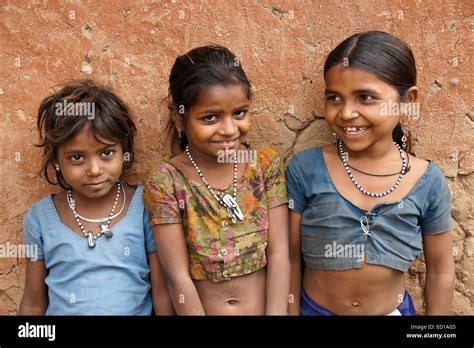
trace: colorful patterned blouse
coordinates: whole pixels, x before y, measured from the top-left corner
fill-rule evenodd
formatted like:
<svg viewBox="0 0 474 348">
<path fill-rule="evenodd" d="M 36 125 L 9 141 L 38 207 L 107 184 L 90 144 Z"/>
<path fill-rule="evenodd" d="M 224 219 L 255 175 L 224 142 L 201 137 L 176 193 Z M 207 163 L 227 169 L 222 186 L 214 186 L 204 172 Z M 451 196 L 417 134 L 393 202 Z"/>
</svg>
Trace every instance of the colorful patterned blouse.
<svg viewBox="0 0 474 348">
<path fill-rule="evenodd" d="M 268 237 L 268 210 L 287 202 L 286 184 L 283 165 L 275 148 L 270 145 L 265 145 L 256 150 L 248 147 L 248 151 L 256 151 L 256 155 L 247 157 L 257 159 L 247 164 L 244 175 L 238 179 L 236 200 L 245 217 L 243 221 L 238 220 L 234 225 L 225 207 L 221 206 L 205 185 L 187 177 L 171 163 L 169 157 L 152 170 L 145 183 L 144 202 L 152 225 L 161 224 L 182 223 L 188 250 L 191 278 L 198 280 L 206 280 L 217 282 L 254 272 L 264 267 L 267 263 L 265 253 Z M 233 194 L 233 184 L 223 191 L 212 188 L 217 192 Z"/>
</svg>

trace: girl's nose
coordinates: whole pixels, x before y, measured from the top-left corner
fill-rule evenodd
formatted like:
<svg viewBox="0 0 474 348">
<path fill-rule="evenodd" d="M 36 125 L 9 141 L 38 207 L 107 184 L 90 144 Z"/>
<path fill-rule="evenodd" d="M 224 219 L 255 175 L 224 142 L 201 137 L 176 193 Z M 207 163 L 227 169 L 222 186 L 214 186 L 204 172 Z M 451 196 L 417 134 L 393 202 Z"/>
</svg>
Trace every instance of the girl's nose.
<svg viewBox="0 0 474 348">
<path fill-rule="evenodd" d="M 86 174 L 90 176 L 98 176 L 102 174 L 102 168 L 101 168 L 99 160 L 95 159 L 90 159 L 88 165 L 87 169 Z"/>
<path fill-rule="evenodd" d="M 342 119 L 344 120 L 348 120 L 356 118 L 360 115 L 359 114 L 355 109 L 355 108 L 348 104 L 345 104 L 339 112 L 338 116 Z"/>
<path fill-rule="evenodd" d="M 236 133 L 238 129 L 233 120 L 234 119 L 229 119 L 231 120 L 227 120 L 223 121 L 223 123 L 220 129 L 222 134 L 227 135 L 232 135 Z"/>
</svg>

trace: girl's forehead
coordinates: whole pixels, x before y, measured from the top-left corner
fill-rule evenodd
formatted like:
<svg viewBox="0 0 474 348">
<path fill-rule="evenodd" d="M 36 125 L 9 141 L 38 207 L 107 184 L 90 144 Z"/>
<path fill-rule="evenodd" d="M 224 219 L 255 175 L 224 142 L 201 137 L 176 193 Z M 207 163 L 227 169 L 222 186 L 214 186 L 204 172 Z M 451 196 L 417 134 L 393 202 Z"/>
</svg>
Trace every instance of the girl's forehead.
<svg viewBox="0 0 474 348">
<path fill-rule="evenodd" d="M 60 147 L 67 148 L 71 148 L 85 150 L 93 150 L 96 148 L 101 148 L 105 145 L 114 145 L 115 141 L 111 141 L 94 132 L 92 122 L 87 122 L 74 136 Z"/>
<path fill-rule="evenodd" d="M 231 85 L 213 85 L 205 88 L 200 92 L 198 97 L 193 107 L 205 107 L 225 103 L 244 103 L 249 102 L 248 97 L 247 89 L 243 85 L 239 84 L 235 84 Z"/>
<path fill-rule="evenodd" d="M 325 76 L 326 89 L 354 89 L 358 90 L 371 89 L 382 91 L 391 91 L 395 90 L 395 87 L 371 73 L 361 69 L 339 64 L 328 70 Z"/>
</svg>

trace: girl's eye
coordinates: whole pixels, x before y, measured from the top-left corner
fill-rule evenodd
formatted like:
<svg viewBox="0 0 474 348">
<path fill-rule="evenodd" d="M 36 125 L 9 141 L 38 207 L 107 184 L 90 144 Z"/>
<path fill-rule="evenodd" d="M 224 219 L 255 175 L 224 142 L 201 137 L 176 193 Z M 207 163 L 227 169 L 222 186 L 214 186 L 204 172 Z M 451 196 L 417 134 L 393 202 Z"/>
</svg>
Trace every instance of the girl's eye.
<svg viewBox="0 0 474 348">
<path fill-rule="evenodd" d="M 341 101 L 341 98 L 339 96 L 335 95 L 328 95 L 326 99 L 327 99 L 327 101 L 333 102 L 337 102 Z"/>
<path fill-rule="evenodd" d="M 246 109 L 242 110 L 241 110 L 235 113 L 234 114 L 235 117 L 240 118 L 244 118 L 246 115 L 248 111 L 249 110 L 244 110 Z"/>
<path fill-rule="evenodd" d="M 105 157 L 109 157 L 114 156 L 112 155 L 116 152 L 113 150 L 108 149 L 110 150 L 106 150 L 102 153 L 104 156 Z"/>
<path fill-rule="evenodd" d="M 360 94 L 360 99 L 364 102 L 369 102 L 374 100 L 375 98 L 371 96 L 366 94 L 362 94 L 361 96 Z"/>
<path fill-rule="evenodd" d="M 214 115 L 210 115 L 203 117 L 203 120 L 206 122 L 213 122 L 217 120 L 217 117 Z"/>
<path fill-rule="evenodd" d="M 77 162 L 82 160 L 83 158 L 83 156 L 81 155 L 77 154 L 70 157 L 70 158 L 72 161 L 76 161 Z"/>
</svg>

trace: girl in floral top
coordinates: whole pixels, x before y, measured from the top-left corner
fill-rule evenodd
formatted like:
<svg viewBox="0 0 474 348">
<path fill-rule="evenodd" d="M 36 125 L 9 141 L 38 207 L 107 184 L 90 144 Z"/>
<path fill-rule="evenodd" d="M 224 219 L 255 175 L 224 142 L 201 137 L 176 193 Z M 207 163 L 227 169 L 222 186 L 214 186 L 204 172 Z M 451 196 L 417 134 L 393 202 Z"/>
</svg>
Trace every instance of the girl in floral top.
<svg viewBox="0 0 474 348">
<path fill-rule="evenodd" d="M 168 125 L 173 157 L 167 157 L 152 170 L 145 184 L 144 201 L 148 212 L 175 309 L 178 314 L 245 315 L 286 314 L 289 291 L 288 211 L 283 165 L 275 149 L 267 145 L 255 149 L 242 141 L 250 128 L 249 110 L 251 95 L 250 84 L 237 57 L 227 49 L 219 46 L 206 46 L 196 48 L 177 58 L 170 75 L 169 106 L 171 116 Z"/>
</svg>

